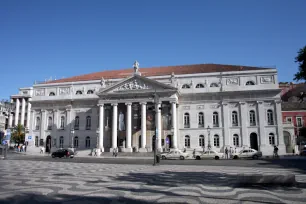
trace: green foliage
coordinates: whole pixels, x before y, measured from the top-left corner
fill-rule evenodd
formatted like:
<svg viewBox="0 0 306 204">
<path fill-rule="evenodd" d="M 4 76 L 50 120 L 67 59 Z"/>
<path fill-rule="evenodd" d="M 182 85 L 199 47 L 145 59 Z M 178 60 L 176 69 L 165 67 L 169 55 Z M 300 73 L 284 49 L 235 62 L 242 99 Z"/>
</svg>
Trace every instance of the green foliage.
<svg viewBox="0 0 306 204">
<path fill-rule="evenodd" d="M 25 129 L 23 125 L 19 124 L 17 126 L 16 125 L 12 131 L 11 140 L 12 141 L 16 143 L 23 143 L 25 140 Z"/>
<path fill-rule="evenodd" d="M 299 50 L 298 55 L 295 59 L 295 63 L 296 61 L 299 65 L 299 71 L 295 74 L 294 79 L 294 80 L 298 81 L 302 80 L 306 80 L 306 46 L 305 46 Z"/>
</svg>

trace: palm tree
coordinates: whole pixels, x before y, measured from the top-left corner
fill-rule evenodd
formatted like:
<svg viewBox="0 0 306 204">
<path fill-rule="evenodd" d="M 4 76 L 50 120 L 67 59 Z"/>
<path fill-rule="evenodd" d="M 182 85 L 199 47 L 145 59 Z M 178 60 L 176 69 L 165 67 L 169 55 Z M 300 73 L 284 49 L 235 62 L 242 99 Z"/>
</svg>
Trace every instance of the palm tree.
<svg viewBox="0 0 306 204">
<path fill-rule="evenodd" d="M 11 141 L 14 141 L 16 143 L 23 143 L 25 139 L 25 127 L 23 125 L 19 124 L 13 128 L 12 132 Z"/>
</svg>

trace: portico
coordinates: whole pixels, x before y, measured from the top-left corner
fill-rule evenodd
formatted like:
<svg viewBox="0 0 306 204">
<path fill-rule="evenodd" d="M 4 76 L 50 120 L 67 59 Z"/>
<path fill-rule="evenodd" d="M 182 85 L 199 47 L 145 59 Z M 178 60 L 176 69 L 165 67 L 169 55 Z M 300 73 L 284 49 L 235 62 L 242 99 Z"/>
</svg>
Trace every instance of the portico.
<svg viewBox="0 0 306 204">
<path fill-rule="evenodd" d="M 146 78 L 139 75 L 135 75 L 107 89 L 103 89 L 97 94 L 100 98 L 98 103 L 99 109 L 99 148 L 103 153 L 106 144 L 102 141 L 107 137 L 111 137 L 111 145 L 108 151 L 112 151 L 116 148 L 123 152 L 133 152 L 133 147 L 137 148 L 139 152 L 147 152 L 153 150 L 152 139 L 157 134 L 157 141 L 156 145 L 158 151 L 162 151 L 162 140 L 165 140 L 167 136 L 163 134 L 165 130 L 169 130 L 169 126 L 163 128 L 162 111 L 162 107 L 171 104 L 171 111 L 167 114 L 171 115 L 171 128 L 173 132 L 172 139 L 172 148 L 177 148 L 177 125 L 176 123 L 177 89 L 173 87 Z M 105 107 L 111 107 L 111 131 L 105 130 Z M 158 102 L 154 101 L 154 94 L 158 95 L 159 99 Z"/>
</svg>

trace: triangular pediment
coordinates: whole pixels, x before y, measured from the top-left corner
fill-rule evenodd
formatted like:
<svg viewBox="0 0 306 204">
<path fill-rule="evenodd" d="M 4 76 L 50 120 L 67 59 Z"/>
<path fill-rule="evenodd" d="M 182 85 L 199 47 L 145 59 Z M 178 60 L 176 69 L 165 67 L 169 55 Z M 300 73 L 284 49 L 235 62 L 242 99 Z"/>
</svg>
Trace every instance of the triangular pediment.
<svg viewBox="0 0 306 204">
<path fill-rule="evenodd" d="M 159 82 L 139 75 L 135 75 L 131 77 L 123 80 L 105 89 L 101 89 L 98 94 L 98 95 L 119 94 L 135 93 L 136 92 L 141 93 L 152 92 L 156 91 L 157 92 L 166 92 L 164 91 L 176 92 L 177 88 Z"/>
</svg>

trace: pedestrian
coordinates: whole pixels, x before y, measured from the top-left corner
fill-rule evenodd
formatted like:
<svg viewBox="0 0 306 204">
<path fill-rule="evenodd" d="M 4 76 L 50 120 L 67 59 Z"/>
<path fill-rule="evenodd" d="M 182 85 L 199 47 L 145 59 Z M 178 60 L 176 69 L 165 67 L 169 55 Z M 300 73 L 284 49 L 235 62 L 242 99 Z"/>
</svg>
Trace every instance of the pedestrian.
<svg viewBox="0 0 306 204">
<path fill-rule="evenodd" d="M 185 146 L 183 152 L 186 153 L 186 148 Z"/>
<path fill-rule="evenodd" d="M 96 148 L 94 148 L 93 151 L 94 156 L 97 156 Z"/>
<path fill-rule="evenodd" d="M 193 153 L 193 158 L 195 158 L 196 150 L 194 148 Z"/>
<path fill-rule="evenodd" d="M 43 152 L 43 150 L 41 146 L 40 148 L 40 154 L 44 153 Z"/>
<path fill-rule="evenodd" d="M 116 152 L 116 148 L 114 148 L 113 151 L 113 158 L 115 156 Z"/>
<path fill-rule="evenodd" d="M 27 143 L 25 142 L 24 149 L 25 153 L 27 149 Z"/>
<path fill-rule="evenodd" d="M 225 152 L 225 156 L 227 160 L 228 158 L 228 148 L 226 147 Z"/>
<path fill-rule="evenodd" d="M 118 148 L 115 148 L 115 157 L 117 157 L 118 152 Z"/>
<path fill-rule="evenodd" d="M 230 153 L 229 158 L 232 158 L 233 151 L 232 147 L 230 147 L 229 153 L 229 155 Z"/>
<path fill-rule="evenodd" d="M 278 156 L 278 149 L 276 145 L 274 147 L 274 153 L 273 157 L 277 158 Z"/>
</svg>

